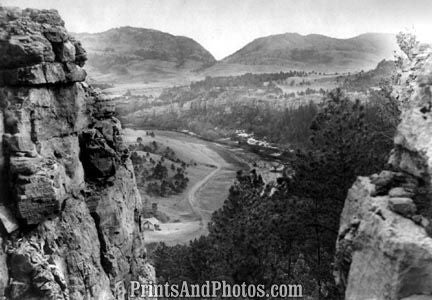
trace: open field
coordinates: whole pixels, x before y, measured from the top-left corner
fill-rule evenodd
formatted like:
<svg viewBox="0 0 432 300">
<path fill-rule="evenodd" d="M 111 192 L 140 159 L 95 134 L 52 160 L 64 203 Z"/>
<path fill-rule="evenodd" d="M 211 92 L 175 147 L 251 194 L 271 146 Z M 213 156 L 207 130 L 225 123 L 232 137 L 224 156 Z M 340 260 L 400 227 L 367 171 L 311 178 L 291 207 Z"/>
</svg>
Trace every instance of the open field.
<svg viewBox="0 0 432 300">
<path fill-rule="evenodd" d="M 161 231 L 145 231 L 146 243 L 163 242 L 170 244 L 185 243 L 207 233 L 207 224 L 213 211 L 221 207 L 235 178 L 238 169 L 248 169 L 248 164 L 241 157 L 230 151 L 227 147 L 181 133 L 165 131 L 154 131 L 155 137 L 147 136 L 145 130 L 124 129 L 126 143 L 134 143 L 139 136 L 143 139 L 143 144 L 155 141 L 159 144 L 170 147 L 179 159 L 191 164 L 186 171 L 189 178 L 188 187 L 180 194 L 167 197 L 157 197 L 149 196 L 145 191 L 141 190 L 143 200 L 151 203 L 156 202 L 160 211 L 168 216 L 171 221 L 161 224 Z"/>
</svg>

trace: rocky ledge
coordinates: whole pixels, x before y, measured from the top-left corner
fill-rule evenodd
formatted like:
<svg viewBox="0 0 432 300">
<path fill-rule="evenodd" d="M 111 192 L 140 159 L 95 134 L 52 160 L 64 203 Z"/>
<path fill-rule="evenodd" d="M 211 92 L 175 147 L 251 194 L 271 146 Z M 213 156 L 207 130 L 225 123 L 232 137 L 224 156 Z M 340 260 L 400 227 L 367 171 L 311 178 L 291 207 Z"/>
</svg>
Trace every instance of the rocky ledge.
<svg viewBox="0 0 432 300">
<path fill-rule="evenodd" d="M 421 45 L 414 49 L 409 60 L 405 61 L 399 77 L 400 85 L 395 86 L 395 96 L 404 105 L 395 140 L 395 145 L 389 161 L 390 169 L 368 177 L 360 177 L 349 191 L 342 215 L 337 245 L 335 277 L 347 300 L 380 299 L 400 299 L 423 300 L 432 299 L 432 229 L 431 225 L 432 213 L 432 190 L 431 186 L 432 164 L 432 48 L 427 45 Z"/>
<path fill-rule="evenodd" d="M 143 207 L 136 185 L 132 165 L 123 142 L 121 124 L 114 116 L 113 109 L 101 95 L 85 83 L 86 74 L 83 68 L 86 58 L 86 53 L 81 44 L 68 34 L 57 11 L 9 8 L 0 7 L 0 124 L 0 228 L 0 299 L 122 299 L 126 299 L 126 291 L 130 280 L 154 280 L 154 270 L 147 262 L 143 236 L 138 225 Z"/>
</svg>

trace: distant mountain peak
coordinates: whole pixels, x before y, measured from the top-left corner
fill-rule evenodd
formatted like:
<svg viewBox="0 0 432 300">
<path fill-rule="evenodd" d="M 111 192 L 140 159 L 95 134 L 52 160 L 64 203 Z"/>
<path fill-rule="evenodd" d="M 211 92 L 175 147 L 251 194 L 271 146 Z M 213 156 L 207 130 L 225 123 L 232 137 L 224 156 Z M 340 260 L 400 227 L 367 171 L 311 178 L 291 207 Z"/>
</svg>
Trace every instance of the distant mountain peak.
<svg viewBox="0 0 432 300">
<path fill-rule="evenodd" d="M 142 28 L 129 26 L 124 26 L 97 33 L 79 33 L 74 34 L 87 50 L 89 58 L 88 64 L 90 71 L 90 76 L 101 77 L 110 77 L 107 75 L 112 74 L 113 80 L 117 76 L 130 78 L 135 77 L 138 79 L 150 76 L 162 76 L 173 73 L 199 69 L 214 64 L 216 61 L 212 54 L 194 40 L 190 38 L 182 36 L 177 36 L 164 32 L 153 29 Z"/>
<path fill-rule="evenodd" d="M 380 60 L 392 58 L 394 52 L 397 48 L 396 41 L 394 35 L 383 33 L 365 33 L 348 39 L 331 37 L 320 34 L 312 34 L 302 35 L 298 33 L 287 32 L 285 33 L 261 37 L 256 39 L 231 55 L 223 59 L 221 63 L 231 64 L 254 65 L 278 65 L 295 69 L 310 70 L 337 71 L 352 71 L 373 68 Z"/>
</svg>

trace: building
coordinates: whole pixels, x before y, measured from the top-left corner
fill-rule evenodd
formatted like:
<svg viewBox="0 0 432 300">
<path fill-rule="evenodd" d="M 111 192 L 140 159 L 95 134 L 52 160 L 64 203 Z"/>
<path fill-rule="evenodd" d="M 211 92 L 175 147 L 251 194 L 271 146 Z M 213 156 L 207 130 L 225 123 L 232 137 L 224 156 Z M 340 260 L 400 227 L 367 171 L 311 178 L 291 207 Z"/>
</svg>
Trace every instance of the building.
<svg viewBox="0 0 432 300">
<path fill-rule="evenodd" d="M 149 218 L 143 219 L 142 224 L 142 228 L 145 232 L 146 230 L 151 231 L 160 230 L 160 221 L 155 218 L 156 217 L 153 217 Z"/>
</svg>

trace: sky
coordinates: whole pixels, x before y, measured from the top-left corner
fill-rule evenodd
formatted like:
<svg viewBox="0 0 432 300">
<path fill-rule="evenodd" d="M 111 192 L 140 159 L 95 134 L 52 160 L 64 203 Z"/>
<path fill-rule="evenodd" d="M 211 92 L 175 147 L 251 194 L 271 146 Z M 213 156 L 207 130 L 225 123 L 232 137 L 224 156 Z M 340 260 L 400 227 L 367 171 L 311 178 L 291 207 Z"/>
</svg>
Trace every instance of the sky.
<svg viewBox="0 0 432 300">
<path fill-rule="evenodd" d="M 218 59 L 225 57 L 241 48 L 246 44 L 259 37 L 289 32 L 304 34 L 317 33 L 339 38 L 349 38 L 365 32 L 374 32 L 395 33 L 402 31 L 414 32 L 421 42 L 432 42 L 432 0 L 261 0 L 0 0 L 0 5 L 39 8 L 56 8 L 66 23 L 66 28 L 72 32 L 101 32 L 115 27 L 130 26 L 156 29 L 176 35 L 187 36 L 194 39 L 208 50 Z"/>
</svg>

